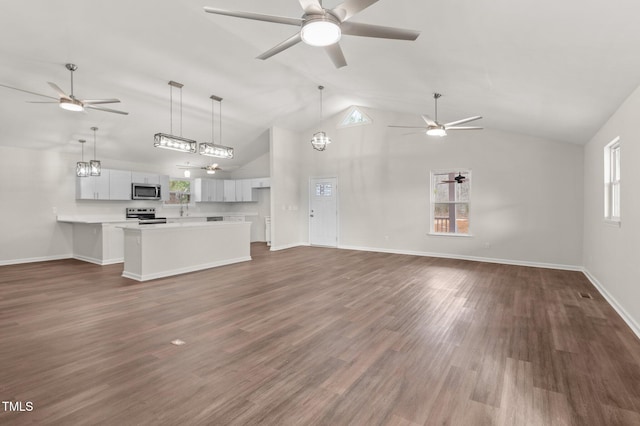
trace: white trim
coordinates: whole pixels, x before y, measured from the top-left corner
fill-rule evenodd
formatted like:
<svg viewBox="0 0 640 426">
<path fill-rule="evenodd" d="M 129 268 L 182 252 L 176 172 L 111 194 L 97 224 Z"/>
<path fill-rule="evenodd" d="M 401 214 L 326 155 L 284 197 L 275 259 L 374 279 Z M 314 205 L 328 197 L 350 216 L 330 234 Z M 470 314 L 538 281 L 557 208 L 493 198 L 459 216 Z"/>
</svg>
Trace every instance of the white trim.
<svg viewBox="0 0 640 426">
<path fill-rule="evenodd" d="M 586 277 L 594 286 L 605 299 L 614 309 L 623 320 L 631 329 L 635 333 L 638 338 L 640 338 L 640 325 L 635 320 L 622 306 L 590 272 L 585 268 L 581 270 Z"/>
<path fill-rule="evenodd" d="M 122 276 L 128 278 L 139 281 L 146 281 L 171 276 L 207 269 L 226 265 L 248 261 L 252 260 L 251 256 L 237 258 L 220 261 L 180 268 L 148 274 L 135 274 L 127 271 L 123 271 Z"/>
<path fill-rule="evenodd" d="M 305 246 L 309 246 L 309 244 L 307 243 L 292 243 L 292 244 L 276 246 L 270 246 L 270 251 L 277 251 L 284 250 L 296 247 Z"/>
<path fill-rule="evenodd" d="M 432 232 L 428 232 L 427 235 L 431 236 L 435 236 L 454 237 L 473 237 L 473 234 L 450 233 L 442 233 Z"/>
<path fill-rule="evenodd" d="M 49 256 L 29 258 L 16 259 L 6 260 L 0 260 L 0 266 L 5 266 L 21 264 L 30 263 L 49 261 L 57 260 L 70 259 L 74 257 L 70 252 L 69 254 Z"/>
<path fill-rule="evenodd" d="M 124 263 L 124 257 L 120 258 L 108 259 L 103 260 L 95 258 L 79 255 L 74 255 L 71 257 L 77 260 L 83 261 L 95 264 L 102 266 L 120 263 Z"/>
<path fill-rule="evenodd" d="M 518 266 L 535 267 L 549 269 L 553 269 L 583 272 L 582 266 L 545 263 L 506 259 L 492 258 L 443 253 L 439 253 L 415 251 L 365 247 L 353 246 L 341 246 L 337 247 L 342 249 L 366 251 L 386 253 L 412 255 L 417 256 L 443 258 L 481 262 L 502 264 Z"/>
</svg>

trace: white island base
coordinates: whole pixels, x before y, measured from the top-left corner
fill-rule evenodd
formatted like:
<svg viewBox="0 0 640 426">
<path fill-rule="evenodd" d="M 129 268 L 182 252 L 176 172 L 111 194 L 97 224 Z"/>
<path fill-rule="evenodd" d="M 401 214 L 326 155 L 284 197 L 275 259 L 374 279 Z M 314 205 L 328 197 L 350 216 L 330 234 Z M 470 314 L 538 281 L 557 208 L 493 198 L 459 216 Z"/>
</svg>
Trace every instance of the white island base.
<svg viewBox="0 0 640 426">
<path fill-rule="evenodd" d="M 250 251 L 250 230 L 251 222 L 200 222 L 198 223 L 174 223 L 168 224 L 123 226 L 124 234 L 124 270 L 121 276 L 139 281 L 144 281 L 251 260 Z"/>
</svg>

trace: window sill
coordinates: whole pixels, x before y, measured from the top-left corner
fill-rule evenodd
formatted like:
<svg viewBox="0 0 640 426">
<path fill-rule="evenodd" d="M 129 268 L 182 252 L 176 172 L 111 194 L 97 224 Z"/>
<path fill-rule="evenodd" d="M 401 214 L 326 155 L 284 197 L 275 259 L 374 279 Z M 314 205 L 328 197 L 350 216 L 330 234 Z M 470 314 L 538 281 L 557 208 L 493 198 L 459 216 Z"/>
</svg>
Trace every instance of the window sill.
<svg viewBox="0 0 640 426">
<path fill-rule="evenodd" d="M 473 237 L 473 235 L 471 234 L 448 233 L 444 233 L 428 232 L 427 235 L 431 236 L 435 236 L 454 237 Z"/>
<path fill-rule="evenodd" d="M 621 221 L 619 220 L 604 219 L 604 224 L 609 226 L 616 227 L 621 227 Z"/>
</svg>

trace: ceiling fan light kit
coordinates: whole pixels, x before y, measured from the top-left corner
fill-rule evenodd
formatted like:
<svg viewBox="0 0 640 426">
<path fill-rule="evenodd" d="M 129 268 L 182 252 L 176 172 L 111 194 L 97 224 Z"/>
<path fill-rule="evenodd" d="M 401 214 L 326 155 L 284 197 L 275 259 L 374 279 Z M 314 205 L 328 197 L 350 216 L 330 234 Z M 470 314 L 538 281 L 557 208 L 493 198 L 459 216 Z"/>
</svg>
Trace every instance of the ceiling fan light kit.
<svg viewBox="0 0 640 426">
<path fill-rule="evenodd" d="M 435 120 L 427 115 L 420 115 L 426 124 L 426 126 L 413 126 L 393 125 L 387 126 L 390 127 L 416 129 L 421 129 L 421 132 L 412 132 L 415 133 L 427 133 L 425 135 L 442 137 L 447 135 L 447 130 L 479 130 L 483 127 L 473 126 L 458 126 L 461 124 L 477 120 L 482 118 L 482 116 L 475 116 L 442 124 L 438 122 L 438 100 L 442 95 L 439 93 L 434 93 L 433 95 L 435 106 Z"/>
<path fill-rule="evenodd" d="M 322 47 L 337 43 L 341 37 L 341 31 L 338 20 L 328 13 L 321 16 L 311 18 L 303 24 L 300 35 L 301 35 L 302 41 L 311 46 Z"/>
<path fill-rule="evenodd" d="M 51 99 L 52 101 L 35 102 L 27 101 L 31 103 L 57 103 L 62 109 L 74 112 L 80 112 L 87 109 L 91 109 L 125 115 L 128 115 L 128 112 L 121 111 L 104 107 L 99 104 L 120 103 L 119 99 L 98 99 L 84 100 L 76 98 L 74 94 L 73 73 L 79 68 L 74 64 L 68 63 L 64 66 L 70 71 L 71 83 L 71 92 L 68 96 L 59 86 L 52 82 L 48 82 L 49 86 L 57 93 L 58 97 L 54 97 L 2 84 L 0 86 L 19 91 Z"/>
<path fill-rule="evenodd" d="M 312 46 L 323 47 L 337 69 L 347 65 L 345 57 L 339 44 L 342 35 L 346 35 L 401 40 L 416 40 L 420 33 L 417 31 L 376 25 L 356 23 L 349 20 L 353 17 L 379 0 L 347 0 L 332 9 L 323 8 L 321 0 L 298 0 L 304 12 L 301 18 L 286 17 L 249 12 L 228 10 L 210 7 L 204 7 L 204 11 L 208 13 L 294 26 L 299 28 L 297 33 L 257 57 L 259 59 L 265 60 L 301 42 Z"/>
</svg>

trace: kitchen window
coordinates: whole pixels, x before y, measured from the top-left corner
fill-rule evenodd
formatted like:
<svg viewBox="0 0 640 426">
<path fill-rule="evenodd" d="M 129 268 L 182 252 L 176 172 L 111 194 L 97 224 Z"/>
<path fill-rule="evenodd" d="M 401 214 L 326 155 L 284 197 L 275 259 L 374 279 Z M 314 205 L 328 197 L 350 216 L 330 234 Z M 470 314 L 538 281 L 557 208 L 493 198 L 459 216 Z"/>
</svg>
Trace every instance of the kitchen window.
<svg viewBox="0 0 640 426">
<path fill-rule="evenodd" d="M 609 143 L 604 150 L 604 182 L 605 186 L 604 197 L 604 215 L 605 221 L 611 222 L 619 225 L 621 216 L 620 191 L 621 174 L 620 169 L 621 158 L 620 141 L 619 136 Z"/>
<path fill-rule="evenodd" d="M 470 203 L 471 181 L 471 171 L 467 169 L 457 169 L 453 170 L 431 171 L 431 185 L 430 208 L 431 217 L 430 234 L 438 235 L 461 236 L 470 236 Z"/>
<path fill-rule="evenodd" d="M 166 205 L 180 205 L 191 204 L 191 179 L 177 179 L 171 178 L 169 182 L 169 200 L 164 203 Z"/>
</svg>

